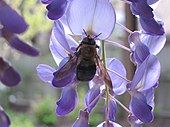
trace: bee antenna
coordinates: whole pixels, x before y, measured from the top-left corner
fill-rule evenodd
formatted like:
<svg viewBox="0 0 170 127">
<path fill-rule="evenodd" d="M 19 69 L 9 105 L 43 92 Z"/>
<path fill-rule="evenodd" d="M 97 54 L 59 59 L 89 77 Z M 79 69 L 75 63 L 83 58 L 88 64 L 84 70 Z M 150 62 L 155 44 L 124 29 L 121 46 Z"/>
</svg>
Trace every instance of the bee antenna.
<svg viewBox="0 0 170 127">
<path fill-rule="evenodd" d="M 88 36 L 85 30 L 83 29 L 84 32 L 86 36 Z"/>
<path fill-rule="evenodd" d="M 96 38 L 102 34 L 103 33 L 100 33 L 93 38 Z"/>
</svg>

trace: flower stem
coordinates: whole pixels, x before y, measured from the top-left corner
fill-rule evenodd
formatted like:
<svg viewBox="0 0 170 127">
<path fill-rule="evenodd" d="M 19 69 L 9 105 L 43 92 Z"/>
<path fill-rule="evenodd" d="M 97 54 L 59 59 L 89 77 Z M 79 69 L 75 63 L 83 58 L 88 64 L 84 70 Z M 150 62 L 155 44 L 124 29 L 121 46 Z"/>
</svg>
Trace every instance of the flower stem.
<svg viewBox="0 0 170 127">
<path fill-rule="evenodd" d="M 118 73 L 115 71 L 108 68 L 107 69 L 107 70 L 113 73 L 127 82 L 132 82 L 126 78 L 122 76 Z"/>
<path fill-rule="evenodd" d="M 116 46 L 125 50 L 129 52 L 131 52 L 131 50 L 127 47 L 116 42 L 108 40 L 105 40 L 105 42 L 107 42 Z"/>
<path fill-rule="evenodd" d="M 120 23 L 116 22 L 117 26 L 118 25 L 123 29 L 130 34 L 134 33 L 129 29 Z"/>
<path fill-rule="evenodd" d="M 83 110 L 86 111 L 89 107 L 90 109 L 90 105 L 91 106 L 103 95 L 104 95 L 105 92 L 103 90 L 91 103 Z"/>
<path fill-rule="evenodd" d="M 109 89 L 107 84 L 105 84 L 106 90 L 105 88 L 106 96 L 106 102 L 105 100 L 106 106 L 106 115 L 105 118 L 107 122 L 109 120 L 108 117 L 109 112 L 108 114 L 109 110 Z M 102 47 L 101 50 L 102 54 L 103 64 L 105 71 L 107 71 L 106 62 L 106 53 L 105 46 L 105 42 L 103 39 L 102 43 Z"/>
<path fill-rule="evenodd" d="M 117 103 L 126 111 L 130 114 L 132 114 L 130 110 L 118 100 L 113 96 L 110 95 L 110 97 L 116 101 L 116 103 Z"/>
</svg>

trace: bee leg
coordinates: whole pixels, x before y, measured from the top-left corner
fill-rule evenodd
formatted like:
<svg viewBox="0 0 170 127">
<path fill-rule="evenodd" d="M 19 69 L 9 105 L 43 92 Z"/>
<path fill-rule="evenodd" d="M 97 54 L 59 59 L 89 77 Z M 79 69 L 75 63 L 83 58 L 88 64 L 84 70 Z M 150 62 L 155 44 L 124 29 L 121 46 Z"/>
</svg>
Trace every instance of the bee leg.
<svg viewBox="0 0 170 127">
<path fill-rule="evenodd" d="M 99 47 L 96 43 L 96 48 L 100 49 L 99 48 Z"/>
<path fill-rule="evenodd" d="M 82 43 L 80 43 L 78 47 L 77 46 L 76 51 L 78 51 L 78 50 L 82 45 Z"/>
</svg>

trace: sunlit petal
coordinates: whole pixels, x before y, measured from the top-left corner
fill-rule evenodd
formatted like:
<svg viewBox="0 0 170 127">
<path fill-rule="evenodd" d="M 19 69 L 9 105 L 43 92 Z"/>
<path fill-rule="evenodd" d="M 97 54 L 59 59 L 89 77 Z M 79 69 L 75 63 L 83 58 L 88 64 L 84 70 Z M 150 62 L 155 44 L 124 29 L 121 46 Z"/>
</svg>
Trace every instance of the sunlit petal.
<svg viewBox="0 0 170 127">
<path fill-rule="evenodd" d="M 126 81 L 114 73 L 110 71 L 108 71 L 109 74 L 112 82 L 113 88 L 113 92 L 114 90 L 115 94 L 119 94 L 117 95 L 121 94 L 126 91 L 126 87 L 127 81 Z M 124 78 L 126 79 L 126 71 L 123 64 L 118 60 L 114 58 L 107 58 L 107 67 L 111 70 L 112 70 L 120 75 Z M 118 89 L 120 90 L 117 90 Z"/>
<path fill-rule="evenodd" d="M 47 65 L 43 64 L 39 64 L 36 69 L 37 71 L 37 73 L 40 79 L 44 82 L 46 82 L 51 83 L 53 78 L 54 78 L 54 75 L 53 74 L 56 70 L 53 68 Z"/>
<path fill-rule="evenodd" d="M 149 89 L 154 86 L 157 82 L 159 78 L 160 74 L 160 64 L 156 56 L 152 55 L 148 56 L 145 60 L 140 66 L 137 70 L 133 78 L 131 86 L 129 90 L 132 90 L 135 89 L 138 85 L 139 89 L 137 90 L 143 91 Z"/>
<path fill-rule="evenodd" d="M 141 33 L 143 34 L 140 34 L 140 38 L 142 43 L 146 45 L 149 49 L 150 53 L 153 53 L 151 54 L 156 55 L 161 51 L 165 44 L 166 40 L 166 35 L 165 34 L 161 35 L 157 35 L 153 36 L 149 34 L 145 33 Z"/>
<path fill-rule="evenodd" d="M 83 31 L 83 28 L 87 33 L 88 34 L 93 35 L 97 35 L 101 33 L 101 35 L 97 38 L 104 39 L 105 39 L 109 37 L 112 32 L 114 28 L 115 22 L 115 13 L 113 8 L 110 2 L 106 0 L 107 1 L 99 0 L 86 0 L 86 2 L 85 2 L 82 0 L 73 0 L 70 5 L 68 11 L 68 23 L 71 30 L 75 35 L 82 35 Z M 106 27 L 103 27 L 104 26 Z"/>
</svg>

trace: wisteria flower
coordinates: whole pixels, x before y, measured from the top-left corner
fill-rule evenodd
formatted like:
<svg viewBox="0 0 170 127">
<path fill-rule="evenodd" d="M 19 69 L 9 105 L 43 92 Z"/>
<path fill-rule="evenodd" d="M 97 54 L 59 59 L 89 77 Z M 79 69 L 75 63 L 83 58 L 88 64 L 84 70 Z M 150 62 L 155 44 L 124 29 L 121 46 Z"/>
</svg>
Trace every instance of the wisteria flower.
<svg viewBox="0 0 170 127">
<path fill-rule="evenodd" d="M 16 34 L 20 34 L 26 31 L 28 27 L 28 26 L 23 17 L 22 17 L 14 10 L 2 0 L 0 2 L 0 26 L 1 24 L 2 28 L 0 28 L 1 37 L 4 37 L 7 41 L 10 46 L 15 49 L 25 54 L 32 56 L 37 56 L 39 53 L 39 51 L 33 47 L 29 45 L 19 38 Z M 11 19 L 13 19 L 13 22 L 11 22 Z"/>
<path fill-rule="evenodd" d="M 11 123 L 9 118 L 7 114 L 5 112 L 1 106 L 0 107 L 0 127 L 9 127 Z"/>
<path fill-rule="evenodd" d="M 47 65 L 41 64 L 37 67 L 37 72 L 39 76 L 42 81 L 50 83 L 53 87 L 62 88 L 63 88 L 61 97 L 59 101 L 57 101 L 57 105 L 56 112 L 59 116 L 63 116 L 69 113 L 74 109 L 77 104 L 77 97 L 76 84 L 79 83 L 76 79 L 75 81 L 75 73 L 74 71 L 69 73 L 67 76 L 65 76 L 59 80 L 57 80 L 56 81 L 55 76 L 65 63 L 70 59 L 68 55 L 68 53 L 70 54 L 74 54 L 74 50 L 72 50 L 72 48 L 74 49 L 76 48 L 78 44 L 70 37 L 72 36 L 67 36 L 63 33 L 65 32 L 63 27 L 60 21 L 56 21 L 58 22 L 55 22 L 53 31 L 51 37 L 50 50 L 53 55 L 54 59 L 55 60 L 57 65 L 59 66 L 57 70 Z M 61 43 L 61 42 L 65 42 L 66 43 Z M 69 44 L 68 42 L 69 40 Z"/>
<path fill-rule="evenodd" d="M 81 110 L 79 114 L 79 118 L 77 120 L 73 125 L 72 127 L 81 127 L 79 126 L 84 127 L 88 127 L 89 113 L 87 111 L 83 111 Z"/>
<path fill-rule="evenodd" d="M 20 76 L 16 70 L 10 65 L 9 64 L 9 63 L 5 61 L 1 56 L 0 58 L 0 81 L 4 84 L 9 87 L 13 87 L 17 85 L 21 80 Z"/>
<path fill-rule="evenodd" d="M 138 65 L 140 65 L 147 57 L 147 56 L 151 54 L 156 55 L 161 51 L 164 46 L 166 41 L 166 37 L 164 33 L 164 35 L 157 35 L 153 36 L 149 34 L 142 31 L 136 31 L 134 32 L 129 35 L 129 39 L 128 39 L 132 53 L 131 56 L 132 63 L 133 62 Z"/>
<path fill-rule="evenodd" d="M 128 0 L 124 2 L 131 4 L 131 12 L 138 17 L 143 30 L 133 32 L 124 27 L 123 28 L 130 33 L 129 40 L 130 49 L 120 44 L 107 40 L 113 32 L 116 22 L 116 15 L 113 7 L 110 1 L 106 0 L 86 0 L 86 2 L 82 0 L 63 1 L 45 0 L 41 0 L 43 4 L 47 4 L 48 16 L 50 19 L 55 20 L 51 37 L 50 48 L 52 54 L 58 66 L 57 70 L 47 65 L 40 64 L 37 68 L 38 75 L 42 81 L 50 83 L 53 87 L 62 88 L 61 98 L 57 102 L 56 114 L 60 116 L 64 116 L 74 110 L 78 102 L 77 90 L 76 88 L 80 81 L 89 81 L 89 89 L 85 97 L 84 104 L 84 109 L 79 112 L 79 117 L 73 125 L 73 127 L 77 127 L 81 126 L 88 127 L 89 116 L 98 103 L 99 99 L 104 99 L 105 103 L 104 107 L 105 121 L 96 127 L 121 127 L 119 124 L 115 123 L 115 118 L 117 110 L 117 104 L 123 107 L 129 114 L 128 119 L 129 124 L 133 127 L 140 127 L 142 123 L 152 122 L 153 118 L 154 100 L 154 89 L 158 86 L 158 82 L 160 74 L 160 63 L 156 56 L 164 46 L 166 40 L 163 26 L 163 22 L 159 21 L 155 19 L 153 9 L 150 5 L 155 3 L 159 0 L 147 0 L 143 1 L 137 0 Z M 132 82 L 126 78 L 126 70 L 122 63 L 117 58 L 106 58 L 105 49 L 105 42 L 113 43 L 119 47 L 125 49 L 131 53 L 131 61 L 137 66 Z M 95 63 L 91 72 L 93 71 L 92 76 L 85 73 L 80 73 L 79 67 L 80 63 L 86 62 L 91 60 L 91 63 Z M 123 105 L 120 101 L 115 98 L 119 95 L 121 95 L 126 91 L 130 94 L 131 98 L 129 106 L 129 109 Z M 91 50 L 90 46 L 94 46 L 95 55 L 91 58 L 87 58 Z M 79 44 L 72 38 L 79 36 L 83 37 L 82 38 Z M 102 56 L 97 53 L 101 50 Z M 90 59 L 95 57 L 95 61 Z M 80 67 L 88 68 L 83 65 Z M 57 9 L 61 11 L 56 12 Z M 121 24 L 117 23 L 121 26 Z"/>
<path fill-rule="evenodd" d="M 2 0 L 0 2 L 0 37 L 2 37 L 6 39 L 7 40 L 6 42 L 13 48 L 21 52 L 30 56 L 38 56 L 39 52 L 38 50 L 31 46 L 26 43 L 17 36 L 17 34 L 20 34 L 26 31 L 28 27 L 28 26 L 23 17 L 21 16 L 14 10 Z M 0 81 L 7 86 L 14 86 L 18 85 L 21 79 L 19 74 L 16 71 L 7 61 L 0 57 Z M 11 22 L 11 20 L 12 18 L 13 22 Z"/>
<path fill-rule="evenodd" d="M 145 60 L 139 67 L 135 73 L 134 77 L 130 85 L 129 89 L 128 89 L 131 95 L 130 108 L 133 114 L 141 121 L 145 123 L 150 122 L 153 120 L 153 98 L 154 98 L 153 93 L 149 96 L 147 96 L 148 92 L 154 89 L 152 89 L 157 83 L 159 79 L 160 73 L 160 64 L 157 58 L 153 55 L 149 55 Z M 152 101 L 150 101 L 151 99 Z"/>
<path fill-rule="evenodd" d="M 153 9 L 150 6 L 150 4 L 152 4 L 158 1 L 156 0 L 157 1 L 153 0 L 149 1 L 143 0 L 127 0 L 130 1 L 131 8 L 131 12 L 135 15 L 139 16 L 141 27 L 142 25 L 143 30 L 149 33 L 149 34 L 156 35 L 163 35 L 165 32 L 163 26 L 163 22 L 156 19 L 155 18 L 153 13 Z"/>
<path fill-rule="evenodd" d="M 62 17 L 65 13 L 66 12 L 69 1 L 70 0 L 42 0 L 40 1 L 44 4 L 48 4 L 46 7 L 48 11 L 47 15 L 49 19 L 54 20 L 56 20 Z"/>
<path fill-rule="evenodd" d="M 115 25 L 116 17 L 114 9 L 112 5 L 109 1 L 101 0 L 88 0 L 85 2 L 82 0 L 73 0 L 70 4 L 68 8 L 68 14 L 67 12 L 68 19 L 67 17 L 69 27 L 73 33 L 73 34 L 77 35 L 81 35 L 84 34 L 83 28 L 85 30 L 88 35 L 95 36 L 101 33 L 101 35 L 97 37 L 102 40 L 103 39 L 105 39 L 109 37 L 113 31 Z M 106 27 L 103 27 L 104 26 Z"/>
</svg>

